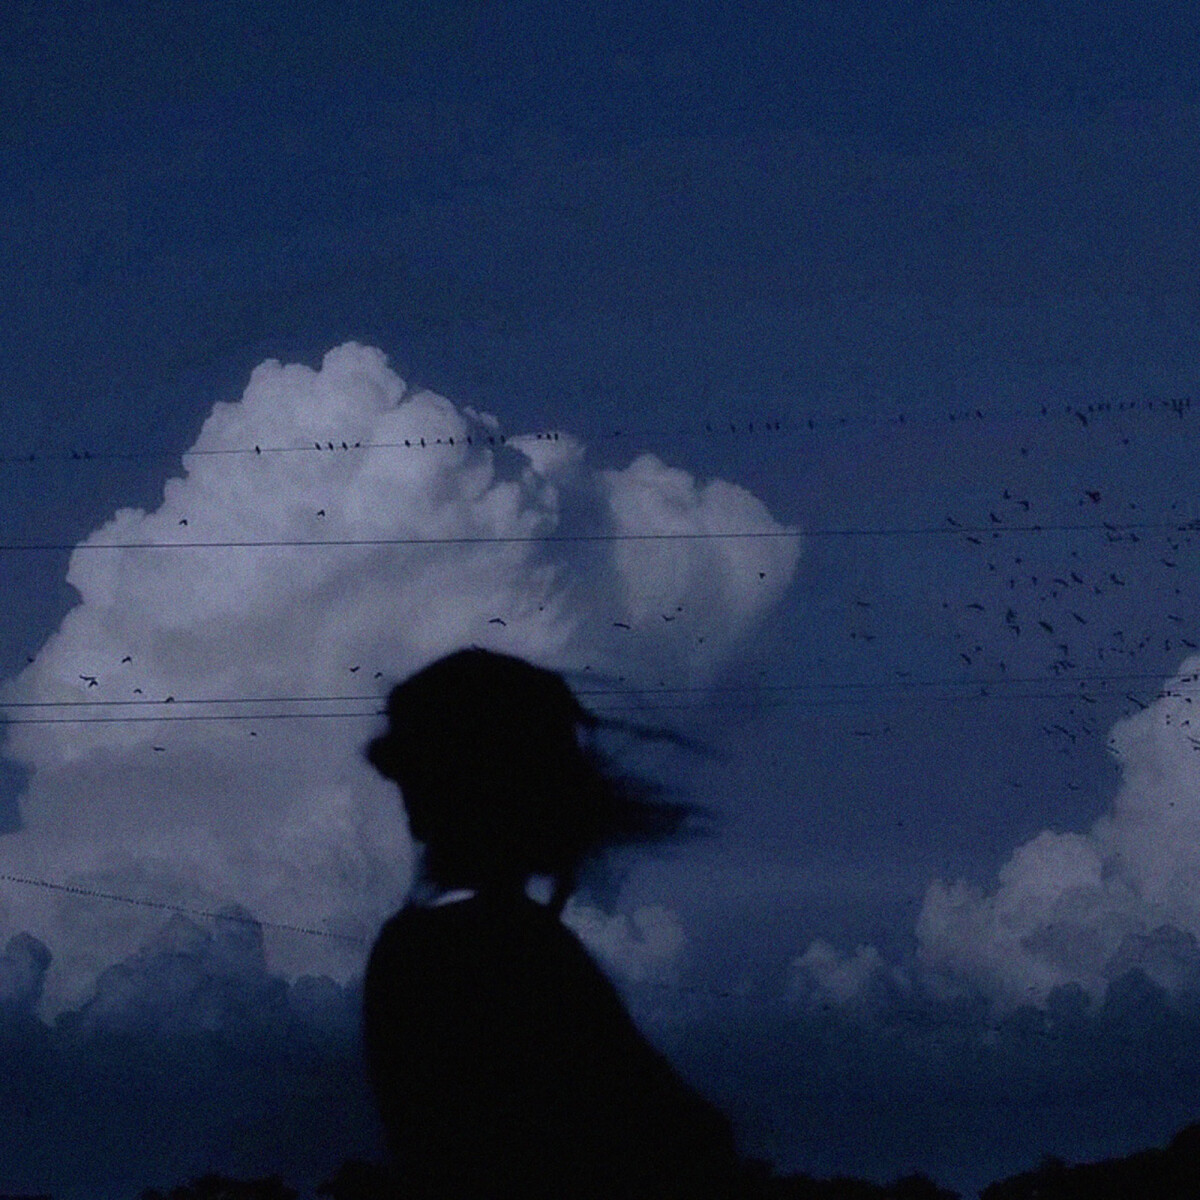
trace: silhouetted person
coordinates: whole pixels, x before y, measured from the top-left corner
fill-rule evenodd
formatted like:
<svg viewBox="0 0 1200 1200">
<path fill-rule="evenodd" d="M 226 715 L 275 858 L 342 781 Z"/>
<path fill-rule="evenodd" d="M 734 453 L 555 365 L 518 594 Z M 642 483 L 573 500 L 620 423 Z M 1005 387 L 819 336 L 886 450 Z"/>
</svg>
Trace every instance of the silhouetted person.
<svg viewBox="0 0 1200 1200">
<path fill-rule="evenodd" d="M 654 786 L 617 773 L 580 735 L 602 722 L 580 706 L 560 675 L 508 656 L 472 648 L 441 659 L 397 686 L 388 697 L 389 730 L 367 747 L 370 763 L 400 786 L 413 838 L 423 845 L 424 902 L 411 901 L 386 923 L 371 953 L 363 989 L 366 1060 L 403 1198 L 417 1200 L 688 1200 L 738 1195 L 740 1168 L 727 1120 L 686 1085 L 634 1026 L 613 986 L 559 917 L 583 863 L 606 847 L 667 837 L 681 829 L 694 810 L 659 800 Z M 526 885 L 532 876 L 551 876 L 556 886 L 549 906 L 527 898 Z"/>
</svg>

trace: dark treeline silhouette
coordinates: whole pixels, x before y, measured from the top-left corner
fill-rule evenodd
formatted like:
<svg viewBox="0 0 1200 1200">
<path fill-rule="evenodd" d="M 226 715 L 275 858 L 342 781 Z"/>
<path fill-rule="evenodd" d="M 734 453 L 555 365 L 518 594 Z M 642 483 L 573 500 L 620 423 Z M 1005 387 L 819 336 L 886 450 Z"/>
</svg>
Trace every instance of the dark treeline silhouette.
<svg viewBox="0 0 1200 1200">
<path fill-rule="evenodd" d="M 981 1200 L 1151 1200 L 1196 1200 L 1200 1195 L 1200 1124 L 1192 1124 L 1180 1131 L 1165 1148 L 1146 1149 L 1127 1156 L 1089 1164 L 1069 1165 L 1056 1158 L 1047 1158 L 1039 1168 L 989 1185 L 981 1194 Z"/>
<path fill-rule="evenodd" d="M 806 1175 L 772 1176 L 765 1170 L 746 1173 L 738 1200 L 961 1200 L 958 1193 L 937 1186 L 922 1174 L 909 1175 L 887 1186 L 843 1176 L 822 1181 Z M 243 1180 L 220 1174 L 208 1174 L 165 1191 L 152 1188 L 143 1189 L 138 1200 L 296 1200 L 298 1193 L 278 1176 Z M 410 1193 L 405 1192 L 385 1165 L 350 1159 L 344 1162 L 330 1178 L 317 1185 L 316 1194 L 329 1200 L 409 1200 Z M 646 1195 L 642 1200 L 658 1200 L 657 1196 Z M 567 1194 L 559 1200 L 573 1200 Z"/>
<path fill-rule="evenodd" d="M 296 1200 L 300 1192 L 285 1183 L 279 1175 L 256 1179 L 242 1180 L 216 1173 L 211 1173 L 197 1178 L 186 1184 L 178 1185 L 165 1192 L 152 1188 L 143 1189 L 138 1200 Z"/>
<path fill-rule="evenodd" d="M 887 1186 L 848 1177 L 819 1180 L 804 1174 L 773 1176 L 765 1166 L 757 1170 L 750 1168 L 744 1173 L 737 1196 L 738 1200 L 960 1200 L 958 1193 L 941 1188 L 923 1175 L 909 1175 Z M 396 1185 L 386 1167 L 351 1160 L 342 1164 L 336 1174 L 316 1187 L 317 1194 L 330 1200 L 407 1200 L 406 1192 Z M 657 1200 L 657 1196 L 647 1194 L 643 1200 Z M 193 1200 L 190 1195 L 179 1200 Z M 560 1200 L 573 1200 L 565 1195 Z"/>
<path fill-rule="evenodd" d="M 784 1177 L 771 1177 L 764 1169 L 757 1179 L 752 1171 L 744 1178 L 739 1200 L 959 1200 L 959 1194 L 939 1187 L 923 1175 L 909 1175 L 887 1186 L 847 1177 L 820 1180 L 801 1174 Z M 209 1174 L 164 1191 L 152 1188 L 143 1189 L 138 1200 L 295 1200 L 299 1193 L 277 1176 L 243 1180 L 220 1174 Z M 347 1159 L 333 1176 L 316 1186 L 316 1195 L 334 1200 L 409 1200 L 410 1193 L 405 1192 L 385 1165 Z M 646 1195 L 642 1200 L 658 1200 L 657 1196 Z M 573 1200 L 567 1194 L 559 1200 Z"/>
<path fill-rule="evenodd" d="M 980 1194 L 980 1200 L 1196 1200 L 1200 1195 L 1200 1122 L 1179 1130 L 1165 1148 L 1152 1148 L 1095 1163 L 1072 1165 L 1050 1156 L 1038 1168 L 989 1184 Z M 777 1177 L 764 1168 L 745 1172 L 737 1200 L 960 1200 L 960 1193 L 941 1187 L 922 1174 L 909 1175 L 886 1185 L 849 1177 L 819 1180 L 803 1173 Z M 277 1177 L 243 1181 L 220 1175 L 208 1175 L 166 1191 L 145 1189 L 138 1200 L 294 1200 L 298 1193 Z M 317 1195 L 332 1200 L 410 1200 L 385 1165 L 350 1159 L 316 1188 Z"/>
<path fill-rule="evenodd" d="M 906 1176 L 887 1186 L 848 1177 L 837 1177 L 827 1180 L 818 1180 L 803 1174 L 765 1179 L 756 1188 L 746 1193 L 746 1200 L 960 1200 L 958 1193 L 940 1187 L 922 1174 Z"/>
</svg>

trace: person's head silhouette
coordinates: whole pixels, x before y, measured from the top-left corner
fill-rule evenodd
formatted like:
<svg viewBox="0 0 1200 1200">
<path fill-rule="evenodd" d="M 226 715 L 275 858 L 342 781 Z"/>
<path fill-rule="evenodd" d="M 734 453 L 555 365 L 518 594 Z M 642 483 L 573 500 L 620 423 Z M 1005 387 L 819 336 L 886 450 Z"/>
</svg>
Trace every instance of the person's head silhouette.
<svg viewBox="0 0 1200 1200">
<path fill-rule="evenodd" d="M 616 771 L 607 757 L 588 741 L 588 734 L 606 723 L 580 704 L 561 675 L 518 658 L 478 648 L 457 651 L 423 668 L 393 689 L 387 702 L 388 729 L 365 748 L 371 765 L 400 786 L 413 838 L 425 845 L 424 871 L 440 887 L 498 891 L 522 888 L 532 876 L 551 876 L 556 883 L 552 906 L 561 911 L 584 861 L 609 846 L 663 839 L 680 831 L 700 811 L 690 805 L 663 801 L 659 785 Z"/>
</svg>

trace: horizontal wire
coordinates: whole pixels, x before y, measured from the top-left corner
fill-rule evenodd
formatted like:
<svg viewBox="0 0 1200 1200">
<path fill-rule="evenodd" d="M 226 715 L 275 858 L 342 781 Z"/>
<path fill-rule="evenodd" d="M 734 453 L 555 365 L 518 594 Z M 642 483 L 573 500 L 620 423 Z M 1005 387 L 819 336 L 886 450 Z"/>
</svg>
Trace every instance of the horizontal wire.
<svg viewBox="0 0 1200 1200">
<path fill-rule="evenodd" d="M 308 712 L 247 714 L 243 713 L 191 714 L 148 716 L 76 717 L 26 717 L 0 718 L 0 726 L 113 724 L 122 725 L 188 722 L 248 722 L 278 720 L 355 720 L 388 715 L 384 708 L 357 712 L 318 713 Z M 813 699 L 778 697 L 749 697 L 741 701 L 698 699 L 693 701 L 605 706 L 594 710 L 600 714 L 615 713 L 733 711 L 785 708 L 824 710 L 862 704 L 861 699 L 832 697 Z M 910 700 L 918 707 L 930 704 L 977 702 L 982 701 L 1079 700 L 1095 702 L 1096 698 L 1061 689 L 1051 691 L 1006 693 L 989 691 L 986 686 L 966 683 L 959 694 L 918 696 L 884 695 L 879 697 L 880 702 Z M 1188 693 L 1167 690 L 1158 692 L 1156 699 L 1173 698 L 1191 699 Z"/>
<path fill-rule="evenodd" d="M 207 919 L 228 921 L 267 928 L 335 939 L 362 945 L 367 944 L 367 939 L 310 927 L 271 921 L 208 910 L 198 909 L 157 900 L 127 896 L 119 893 L 106 892 L 75 885 L 59 883 L 38 878 L 5 873 L 0 873 L 0 881 L 27 885 L 69 894 L 82 898 L 94 898 L 141 907 L 201 917 Z"/>
<path fill-rule="evenodd" d="M 384 709 L 358 712 L 316 713 L 312 712 L 247 714 L 243 713 L 215 714 L 190 714 L 147 716 L 77 717 L 20 717 L 8 719 L 0 718 L 0 724 L 13 726 L 67 724 L 75 725 L 98 724 L 123 724 L 234 721 L 304 720 L 319 719 L 355 719 L 387 715 Z"/>
<path fill-rule="evenodd" d="M 1047 683 L 1100 684 L 1115 682 L 1124 683 L 1164 679 L 1163 672 L 1119 672 L 1121 673 L 1006 675 L 966 678 L 873 680 L 847 680 L 820 682 L 754 683 L 745 684 L 588 688 L 571 689 L 577 697 L 635 697 L 694 694 L 704 696 L 729 693 L 840 690 L 902 690 L 939 687 L 976 688 L 983 686 L 1016 686 Z M 126 700 L 95 699 L 0 702 L 0 709 L 116 707 L 179 705 L 308 704 L 356 703 L 382 700 L 386 697 L 375 692 L 325 695 L 288 695 L 172 698 L 159 700 L 144 697 Z M 1195 682 L 1199 675 L 1180 676 L 1180 682 Z"/>
<path fill-rule="evenodd" d="M 202 698 L 175 698 L 158 700 L 143 698 L 129 700 L 29 701 L 0 702 L 0 710 L 12 708 L 85 707 L 91 706 L 100 707 L 154 705 L 226 705 L 264 703 L 346 703 L 382 700 L 379 694 L 351 694 L 352 695 L 304 696 L 225 697 L 208 699 Z"/>
<path fill-rule="evenodd" d="M 327 547 L 372 547 L 515 544 L 587 543 L 679 541 L 768 540 L 831 537 L 961 536 L 1015 534 L 1094 533 L 1113 535 L 1149 531 L 1200 532 L 1200 516 L 1183 520 L 1087 523 L 956 525 L 885 527 L 800 528 L 759 531 L 728 531 L 520 535 L 496 535 L 429 537 L 291 539 L 270 539 L 235 541 L 23 543 L 0 543 L 0 551 L 65 551 Z"/>
<path fill-rule="evenodd" d="M 787 420 L 779 417 L 735 420 L 718 416 L 699 425 L 651 428 L 581 429 L 577 436 L 596 442 L 644 438 L 706 438 L 735 436 L 798 435 L 859 427 L 902 429 L 930 425 L 1028 419 L 1075 419 L 1086 427 L 1090 418 L 1118 415 L 1170 414 L 1181 418 L 1193 408 L 1191 396 L 1083 403 L 1052 403 L 1007 410 L 973 407 L 934 414 L 917 414 L 900 411 L 879 416 L 855 416 L 819 414 Z M 74 448 L 0 455 L 0 464 L 82 463 L 150 459 L 244 455 L 258 456 L 303 453 L 334 453 L 380 449 L 422 450 L 461 445 L 494 446 L 526 441 L 557 441 L 573 434 L 564 430 L 545 429 L 521 433 L 414 434 L 399 441 L 366 441 L 337 438 L 289 445 L 253 445 L 196 449 L 95 450 Z"/>
<path fill-rule="evenodd" d="M 271 539 L 236 541 L 82 543 L 0 543 L 0 551 L 39 551 L 179 549 L 272 548 L 297 547 L 367 547 L 521 544 L 650 541 L 684 541 L 797 538 L 804 535 L 798 530 L 758 531 L 528 535 L 500 535 L 339 539 Z"/>
</svg>

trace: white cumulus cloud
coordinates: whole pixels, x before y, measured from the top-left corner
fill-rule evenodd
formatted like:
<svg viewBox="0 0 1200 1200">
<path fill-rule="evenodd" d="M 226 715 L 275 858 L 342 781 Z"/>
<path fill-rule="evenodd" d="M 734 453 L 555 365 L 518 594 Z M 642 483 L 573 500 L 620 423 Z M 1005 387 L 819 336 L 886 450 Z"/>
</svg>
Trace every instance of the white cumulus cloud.
<svg viewBox="0 0 1200 1200">
<path fill-rule="evenodd" d="M 787 991 L 792 999 L 814 1007 L 868 1007 L 881 1004 L 909 990 L 908 979 L 902 971 L 886 962 L 874 946 L 860 946 L 851 954 L 841 952 L 824 940 L 818 939 L 811 943 L 806 951 L 791 962 Z"/>
<path fill-rule="evenodd" d="M 269 361 L 256 368 L 240 401 L 216 404 L 156 510 L 121 509 L 72 552 L 67 576 L 80 598 L 25 671 L 0 686 L 0 709 L 8 719 L 4 753 L 31 773 L 20 802 L 23 828 L 0 839 L 3 872 L 211 910 L 237 902 L 263 921 L 270 970 L 348 978 L 361 967 L 366 943 L 411 882 L 412 853 L 393 789 L 363 764 L 359 748 L 379 724 L 374 712 L 388 686 L 441 653 L 472 643 L 518 654 L 559 670 L 625 678 L 627 685 L 703 684 L 788 586 L 799 554 L 799 537 L 778 525 L 758 500 L 730 482 L 701 482 L 647 454 L 619 470 L 594 470 L 571 436 L 500 438 L 496 420 L 426 391 L 410 391 L 378 350 L 351 343 L 328 352 L 319 370 Z M 7 883 L 0 895 L 0 934 L 29 930 L 54 950 L 45 988 L 49 1010 L 80 1001 L 102 969 L 134 952 L 163 920 L 162 911 Z M 308 936 L 272 927 L 272 923 L 313 927 L 345 937 Z M 655 540 L 622 540 L 628 534 L 671 535 Z"/>
<path fill-rule="evenodd" d="M 1113 726 L 1109 744 L 1121 767 L 1121 782 L 1110 811 L 1084 833 L 1044 831 L 1017 849 L 999 873 L 998 886 L 988 891 L 961 882 L 934 882 L 927 894 L 918 923 L 919 955 L 925 967 L 938 974 L 979 987 L 1002 1003 L 1043 1002 L 1054 987 L 1075 982 L 1100 999 L 1111 981 L 1132 968 L 1139 968 L 1171 993 L 1200 987 L 1200 657 L 1186 660 L 1155 702 Z"/>
<path fill-rule="evenodd" d="M 563 920 L 611 971 L 630 982 L 668 982 L 674 979 L 686 941 L 686 936 L 676 916 L 666 908 L 657 904 L 640 906 L 630 914 L 621 913 L 607 914 L 594 907 L 571 900 L 564 911 Z"/>
</svg>

